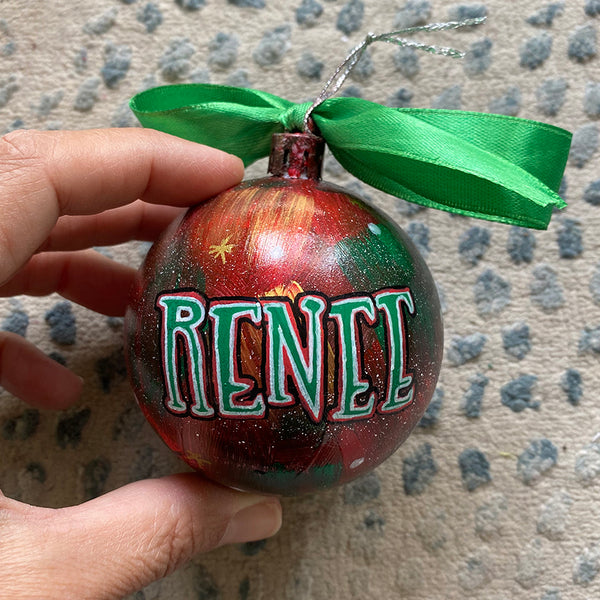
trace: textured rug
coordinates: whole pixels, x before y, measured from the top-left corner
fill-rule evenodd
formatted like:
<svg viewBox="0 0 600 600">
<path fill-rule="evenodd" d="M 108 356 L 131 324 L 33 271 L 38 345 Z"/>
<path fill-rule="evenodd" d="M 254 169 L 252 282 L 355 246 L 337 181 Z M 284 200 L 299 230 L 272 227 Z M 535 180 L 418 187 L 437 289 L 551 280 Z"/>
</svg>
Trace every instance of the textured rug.
<svg viewBox="0 0 600 600">
<path fill-rule="evenodd" d="M 195 81 L 254 87 L 301 102 L 316 96 L 341 59 L 368 33 L 469 17 L 488 16 L 484 26 L 418 38 L 467 51 L 460 61 L 383 44 L 373 45 L 342 92 L 393 106 L 432 107 L 492 112 L 547 121 L 575 133 L 562 193 L 569 207 L 554 216 L 548 231 L 537 232 L 426 210 L 384 195 L 351 178 L 331 159 L 325 164 L 325 178 L 348 187 L 389 212 L 412 237 L 429 264 L 442 294 L 446 334 L 444 364 L 437 391 L 424 419 L 399 451 L 369 476 L 333 491 L 284 501 L 284 525 L 278 536 L 267 541 L 220 549 L 131 597 L 136 600 L 199 599 L 403 599 L 568 600 L 600 598 L 600 440 L 600 418 L 594 406 L 600 384 L 600 155 L 597 149 L 600 112 L 600 59 L 598 55 L 599 0 L 512 2 L 505 0 L 455 4 L 434 0 L 293 0 L 98 0 L 94 2 L 5 0 L 0 3 L 0 133 L 19 128 L 64 129 L 137 126 L 126 102 L 136 92 L 159 84 Z M 91 313 L 54 296 L 45 299 L 13 298 L 0 301 L 0 327 L 23 335 L 86 379 L 82 402 L 64 414 L 34 411 L 6 393 L 0 396 L 0 482 L 5 495 L 50 507 L 77 503 L 134 480 L 184 469 L 141 417 L 126 380 L 122 354 L 122 322 Z M 139 262 L 148 248 L 144 244 L 97 249 L 119 261 Z M 264 163 L 251 168 L 248 175 L 264 174 Z"/>
</svg>

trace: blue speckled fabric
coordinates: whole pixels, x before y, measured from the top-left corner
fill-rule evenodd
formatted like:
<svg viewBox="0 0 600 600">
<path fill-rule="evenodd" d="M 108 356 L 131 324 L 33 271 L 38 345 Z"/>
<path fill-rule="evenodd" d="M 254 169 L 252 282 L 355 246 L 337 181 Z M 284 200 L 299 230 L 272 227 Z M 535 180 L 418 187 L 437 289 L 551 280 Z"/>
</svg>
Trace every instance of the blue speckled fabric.
<svg viewBox="0 0 600 600">
<path fill-rule="evenodd" d="M 292 0 L 97 0 L 93 2 L 8 2 L 0 5 L 0 134 L 19 128 L 70 129 L 137 126 L 126 102 L 134 93 L 164 83 L 207 82 L 254 87 L 301 102 L 313 99 L 339 62 L 369 31 L 380 32 L 432 22 L 486 16 L 485 26 L 418 38 L 467 51 L 462 62 L 387 45 L 372 46 L 340 93 L 390 105 L 486 111 L 546 121 L 574 132 L 571 155 L 561 192 L 569 207 L 554 216 L 548 232 L 537 232 L 435 212 L 384 195 L 351 178 L 330 155 L 326 160 L 324 178 L 343 185 L 386 210 L 409 233 L 428 262 L 441 292 L 446 331 L 444 366 L 436 394 L 424 418 L 404 446 L 375 472 L 342 488 L 284 502 L 284 527 L 275 539 L 222 549 L 198 558 L 178 572 L 132 596 L 129 600 L 214 600 L 481 599 L 570 600 L 600 598 L 600 450 L 597 400 L 600 387 L 600 62 L 598 55 L 600 1 L 514 2 L 507 0 L 449 4 L 440 0 Z M 86 379 L 82 402 L 62 415 L 30 409 L 6 393 L 0 394 L 0 485 L 7 496 L 50 507 L 79 503 L 133 480 L 183 470 L 145 422 L 129 390 L 123 361 L 121 320 L 101 317 L 55 296 L 47 298 L 17 298 L 0 300 L 0 328 L 24 336 Z M 148 244 L 130 244 L 100 251 L 123 263 L 140 263 Z M 267 166 L 261 161 L 247 175 L 262 175 Z"/>
</svg>

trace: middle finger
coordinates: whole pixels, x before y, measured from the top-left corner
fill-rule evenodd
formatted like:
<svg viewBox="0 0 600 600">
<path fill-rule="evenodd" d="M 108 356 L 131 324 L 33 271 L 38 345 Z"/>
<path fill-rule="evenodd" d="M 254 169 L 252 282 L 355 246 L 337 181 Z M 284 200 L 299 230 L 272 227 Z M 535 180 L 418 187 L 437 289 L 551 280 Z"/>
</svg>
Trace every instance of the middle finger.
<svg viewBox="0 0 600 600">
<path fill-rule="evenodd" d="M 154 241 L 165 228 L 185 210 L 177 207 L 158 205 L 152 205 L 139 200 L 132 204 L 109 210 L 99 214 L 82 216 L 64 216 L 60 218 L 45 242 L 37 251 L 68 251 L 79 250 L 96 246 L 106 246 L 118 244 L 134 240 L 147 241 Z"/>
</svg>

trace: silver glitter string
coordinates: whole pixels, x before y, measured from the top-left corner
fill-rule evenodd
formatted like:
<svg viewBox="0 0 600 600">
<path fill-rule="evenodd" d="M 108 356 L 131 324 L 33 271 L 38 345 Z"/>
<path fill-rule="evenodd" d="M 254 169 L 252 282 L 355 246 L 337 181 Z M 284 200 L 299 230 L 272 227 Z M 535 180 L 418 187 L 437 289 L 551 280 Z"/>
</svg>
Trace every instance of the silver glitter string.
<svg viewBox="0 0 600 600">
<path fill-rule="evenodd" d="M 361 43 L 354 47 L 348 56 L 337 68 L 333 74 L 327 81 L 324 87 L 304 116 L 304 131 L 311 131 L 310 121 L 312 113 L 316 107 L 337 93 L 349 75 L 364 53 L 368 46 L 375 42 L 381 42 L 392 43 L 404 47 L 410 47 L 430 53 L 456 58 L 463 58 L 465 53 L 450 47 L 431 45 L 416 41 L 409 40 L 401 36 L 418 32 L 435 32 L 445 30 L 452 30 L 464 27 L 482 24 L 487 19 L 484 17 L 452 22 L 435 23 L 379 34 L 368 33 Z"/>
</svg>

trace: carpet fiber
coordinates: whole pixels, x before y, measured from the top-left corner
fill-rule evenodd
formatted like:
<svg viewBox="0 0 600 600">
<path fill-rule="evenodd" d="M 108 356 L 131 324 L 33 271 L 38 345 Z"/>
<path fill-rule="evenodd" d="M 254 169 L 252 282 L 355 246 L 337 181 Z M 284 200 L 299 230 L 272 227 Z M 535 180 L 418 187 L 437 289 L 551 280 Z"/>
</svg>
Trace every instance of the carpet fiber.
<svg viewBox="0 0 600 600">
<path fill-rule="evenodd" d="M 445 358 L 438 388 L 424 419 L 399 451 L 369 476 L 333 491 L 284 501 L 284 525 L 277 538 L 218 550 L 132 596 L 135 600 L 199 599 L 400 599 L 571 600 L 600 597 L 600 450 L 597 402 L 600 376 L 600 159 L 598 144 L 600 109 L 600 59 L 598 55 L 599 0 L 571 0 L 551 3 L 490 0 L 480 3 L 451 4 L 440 1 L 276 0 L 98 0 L 90 2 L 0 2 L 0 133 L 20 128 L 71 129 L 137 126 L 126 102 L 134 93 L 160 84 L 195 81 L 254 87 L 301 102 L 315 97 L 342 58 L 370 31 L 380 32 L 432 22 L 487 16 L 486 25 L 453 32 L 422 34 L 414 39 L 466 50 L 465 59 L 456 60 L 383 44 L 372 46 L 341 92 L 393 106 L 431 107 L 500 113 L 550 122 L 575 133 L 561 193 L 569 207 L 554 215 L 548 231 L 537 232 L 422 209 L 378 192 L 350 177 L 328 156 L 324 175 L 386 210 L 410 234 L 429 264 L 442 295 L 445 326 Z M 102 317 L 54 296 L 44 299 L 19 297 L 0 301 L 0 327 L 23 335 L 86 379 L 80 404 L 63 414 L 32 410 L 4 392 L 0 398 L 0 483 L 5 495 L 48 507 L 75 504 L 131 481 L 184 469 L 143 420 L 124 376 L 121 320 Z M 123 262 L 140 263 L 148 245 L 137 243 L 97 250 Z M 266 172 L 263 161 L 249 169 L 249 177 Z"/>
</svg>

